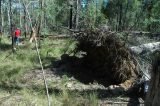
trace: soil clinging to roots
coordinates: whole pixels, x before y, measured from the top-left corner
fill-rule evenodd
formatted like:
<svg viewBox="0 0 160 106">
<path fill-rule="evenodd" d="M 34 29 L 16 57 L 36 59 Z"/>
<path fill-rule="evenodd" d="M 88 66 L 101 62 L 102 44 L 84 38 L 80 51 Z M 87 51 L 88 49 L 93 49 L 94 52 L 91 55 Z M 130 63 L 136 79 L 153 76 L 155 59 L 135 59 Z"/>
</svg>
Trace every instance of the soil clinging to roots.
<svg viewBox="0 0 160 106">
<path fill-rule="evenodd" d="M 113 84 L 118 84 L 122 83 L 127 80 L 133 78 L 137 78 L 139 75 L 136 62 L 134 60 L 129 50 L 125 45 L 125 44 L 122 40 L 117 37 L 117 34 L 109 31 L 106 31 L 101 29 L 89 30 L 91 29 L 75 33 L 74 36 L 78 42 L 77 45 L 76 52 L 85 52 L 82 59 L 83 59 L 83 65 L 87 68 L 88 68 L 90 72 L 85 72 L 87 73 L 91 73 L 95 77 L 112 83 Z"/>
</svg>

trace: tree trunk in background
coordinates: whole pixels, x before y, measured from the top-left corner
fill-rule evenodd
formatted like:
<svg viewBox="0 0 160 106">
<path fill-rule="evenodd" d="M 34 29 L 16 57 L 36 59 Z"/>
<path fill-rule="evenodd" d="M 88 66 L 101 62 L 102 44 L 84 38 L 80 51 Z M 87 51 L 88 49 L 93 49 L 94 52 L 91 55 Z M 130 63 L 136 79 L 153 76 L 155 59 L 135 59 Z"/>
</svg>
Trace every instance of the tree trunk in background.
<svg viewBox="0 0 160 106">
<path fill-rule="evenodd" d="M 11 24 L 9 23 L 11 23 L 10 18 L 10 11 L 9 7 L 7 7 L 7 11 L 8 19 L 8 30 L 11 30 L 10 29 Z M 9 31 L 9 32 L 10 32 L 11 31 Z"/>
<path fill-rule="evenodd" d="M 127 2 L 124 15 L 123 20 L 123 30 L 126 30 L 128 26 L 127 23 L 128 20 L 126 20 L 127 16 L 127 14 L 129 7 L 129 2 L 130 4 L 129 0 L 127 0 Z"/>
<path fill-rule="evenodd" d="M 45 0 L 43 6 L 44 4 L 43 8 L 44 6 L 43 14 L 44 12 L 43 17 L 43 25 L 45 29 L 45 35 L 46 33 L 47 24 L 46 21 L 47 17 L 46 12 L 46 8 L 45 10 L 46 6 L 46 0 Z"/>
<path fill-rule="evenodd" d="M 79 0 L 77 0 L 76 3 L 76 20 L 75 29 L 78 29 L 79 23 Z"/>
<path fill-rule="evenodd" d="M 119 23 L 118 27 L 118 31 L 121 31 L 122 29 L 122 13 L 123 15 L 122 8 L 123 10 L 122 5 L 122 3 L 120 3 L 119 6 L 119 22 L 117 23 Z"/>
<path fill-rule="evenodd" d="M 37 33 L 39 37 L 39 35 L 41 30 L 43 18 L 43 0 L 40 0 L 39 4 L 41 13 L 40 12 L 38 23 L 38 28 Z"/>
<path fill-rule="evenodd" d="M 2 5 L 2 0 L 0 0 L 0 32 L 2 32 L 2 6 L 1 3 Z"/>
<path fill-rule="evenodd" d="M 149 23 L 147 27 L 147 30 L 150 31 L 151 31 L 151 25 L 150 21 L 151 23 L 152 11 L 153 5 L 154 4 L 150 3 L 147 8 L 148 15 L 147 16 Z"/>
<path fill-rule="evenodd" d="M 22 21 L 21 17 L 22 17 L 21 13 L 21 9 L 19 9 L 19 20 L 20 28 L 22 28 Z M 21 4 L 20 0 L 19 0 L 19 4 Z"/>
<path fill-rule="evenodd" d="M 73 10 L 73 5 L 71 3 L 70 8 L 70 19 L 69 24 L 69 28 L 72 29 L 72 22 Z"/>
<path fill-rule="evenodd" d="M 12 38 L 12 49 L 14 52 L 14 36 L 12 32 L 13 31 L 12 27 L 13 29 L 12 18 L 12 2 L 11 1 L 13 0 L 9 0 L 9 13 L 10 25 L 10 34 Z"/>
<path fill-rule="evenodd" d="M 39 37 L 39 47 L 41 47 L 41 40 L 40 42 L 41 38 L 40 40 L 40 34 L 42 33 L 40 33 L 42 29 L 43 21 L 44 11 L 43 13 L 44 0 L 40 0 L 39 2 L 41 13 L 39 17 L 38 28 L 37 33 Z"/>
<path fill-rule="evenodd" d="M 116 31 L 118 31 L 119 26 L 118 25 L 119 17 L 119 13 L 117 11 L 116 16 L 116 25 L 115 23 L 116 27 Z"/>
<path fill-rule="evenodd" d="M 2 5 L 1 7 L 1 16 L 2 28 L 1 29 L 2 33 L 4 33 L 4 15 Z M 4 1 L 1 1 L 2 4 Z M 4 34 L 2 34 L 2 35 L 3 35 Z"/>
<path fill-rule="evenodd" d="M 27 16 L 25 4 L 23 2 L 23 6 L 24 10 L 23 9 L 24 13 L 24 27 L 25 31 L 24 32 L 25 38 L 27 38 Z"/>
</svg>

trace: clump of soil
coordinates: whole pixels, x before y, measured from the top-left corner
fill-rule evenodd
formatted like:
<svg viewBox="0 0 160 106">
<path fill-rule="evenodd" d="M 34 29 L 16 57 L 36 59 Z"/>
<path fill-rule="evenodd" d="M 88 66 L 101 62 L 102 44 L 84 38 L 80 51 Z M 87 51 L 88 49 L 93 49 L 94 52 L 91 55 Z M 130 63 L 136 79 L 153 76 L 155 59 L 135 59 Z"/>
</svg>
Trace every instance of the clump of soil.
<svg viewBox="0 0 160 106">
<path fill-rule="evenodd" d="M 85 68 L 89 69 L 87 73 L 91 73 L 95 78 L 99 79 L 103 79 L 103 81 L 110 82 L 113 84 L 119 84 L 131 78 L 137 78 L 139 75 L 137 68 L 137 65 L 129 51 L 125 45 L 125 43 L 117 37 L 116 33 L 111 32 L 99 29 L 91 30 L 90 29 L 82 32 L 79 32 L 74 34 L 74 38 L 78 41 L 76 51 L 79 52 L 85 52 L 85 54 L 82 59 L 83 59 L 82 65 L 86 67 Z"/>
</svg>

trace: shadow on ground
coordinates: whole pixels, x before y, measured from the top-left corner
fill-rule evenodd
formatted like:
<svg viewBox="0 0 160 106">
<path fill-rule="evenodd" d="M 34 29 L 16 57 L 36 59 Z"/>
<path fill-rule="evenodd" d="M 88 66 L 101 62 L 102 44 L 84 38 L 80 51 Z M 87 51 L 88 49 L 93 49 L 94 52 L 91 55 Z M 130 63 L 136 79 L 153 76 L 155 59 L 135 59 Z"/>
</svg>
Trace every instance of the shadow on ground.
<svg viewBox="0 0 160 106">
<path fill-rule="evenodd" d="M 4 51 L 11 50 L 12 49 L 12 45 L 10 44 L 5 44 L 0 42 L 0 50 Z"/>
<path fill-rule="evenodd" d="M 105 73 L 104 74 L 100 73 L 104 71 L 98 72 L 96 71 L 99 70 L 105 70 L 104 68 L 95 70 L 97 68 L 93 68 L 92 64 L 87 63 L 84 59 L 85 58 L 79 58 L 75 56 L 70 56 L 66 54 L 64 54 L 61 56 L 61 60 L 53 61 L 52 62 L 52 66 L 54 67 L 52 71 L 56 70 L 60 70 L 55 72 L 59 72 L 56 74 L 58 75 L 60 71 L 61 74 L 60 75 L 61 77 L 63 74 L 64 73 L 68 75 L 69 77 L 73 77 L 79 81 L 85 84 L 88 84 L 96 82 L 97 83 L 105 86 L 106 87 L 110 86 L 111 85 L 117 85 L 121 83 L 117 83 L 118 81 L 117 82 L 112 78 L 115 77 L 112 72 L 109 70 L 105 71 Z"/>
<path fill-rule="evenodd" d="M 108 76 L 107 78 L 103 76 L 95 75 L 94 75 L 89 67 L 85 67 L 85 64 L 83 58 L 79 58 L 74 56 L 69 56 L 66 54 L 65 54 L 61 56 L 61 60 L 52 61 L 52 66 L 55 67 L 51 70 L 57 73 L 53 73 L 62 77 L 64 74 L 68 76 L 69 77 L 73 77 L 82 83 L 86 84 L 90 84 L 96 82 L 99 84 L 103 85 L 103 86 L 107 87 L 111 85 L 115 85 L 115 82 L 114 82 L 110 80 L 112 76 Z M 140 98 L 143 94 L 141 95 L 140 91 L 141 87 L 137 85 L 134 85 L 136 86 L 132 88 L 125 92 L 124 93 L 124 88 L 105 89 L 89 90 L 85 90 L 82 92 L 83 94 L 87 93 L 87 94 L 95 92 L 98 94 L 98 98 L 103 99 L 107 97 L 108 98 L 115 98 L 123 95 L 124 96 L 128 96 L 126 97 L 130 98 L 128 102 L 128 106 L 138 106 L 142 103 L 139 102 L 139 96 Z"/>
<path fill-rule="evenodd" d="M 114 83 L 115 82 L 110 81 L 110 77 L 112 76 L 108 76 L 108 78 L 104 77 L 105 76 L 100 76 L 93 74 L 90 68 L 84 66 L 88 63 L 84 63 L 84 62 L 83 58 L 79 58 L 75 56 L 69 56 L 66 54 L 65 54 L 61 56 L 61 60 L 53 61 L 52 62 L 53 67 L 54 67 L 52 71 L 57 70 L 59 71 L 55 71 L 58 73 L 54 73 L 60 76 L 65 75 L 63 74 L 67 74 L 69 78 L 70 77 L 73 77 L 82 83 L 87 84 L 93 83 L 96 82 L 105 86 L 108 86 Z"/>
<path fill-rule="evenodd" d="M 5 51 L 13 49 L 12 48 L 12 41 L 9 37 L 10 41 L 10 44 L 6 43 L 3 42 L 1 38 L 0 40 L 0 50 Z M 19 42 L 23 44 L 25 40 L 25 38 L 21 38 L 20 37 Z"/>
</svg>

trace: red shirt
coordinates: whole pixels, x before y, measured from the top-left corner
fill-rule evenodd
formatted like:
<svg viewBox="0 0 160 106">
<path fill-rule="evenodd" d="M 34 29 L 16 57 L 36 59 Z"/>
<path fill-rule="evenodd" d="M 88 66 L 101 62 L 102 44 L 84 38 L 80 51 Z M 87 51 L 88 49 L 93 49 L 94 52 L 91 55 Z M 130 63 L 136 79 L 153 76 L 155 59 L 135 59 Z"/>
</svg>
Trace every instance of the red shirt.
<svg viewBox="0 0 160 106">
<path fill-rule="evenodd" d="M 19 37 L 21 33 L 22 32 L 18 29 L 16 29 L 15 32 L 15 37 Z"/>
</svg>

